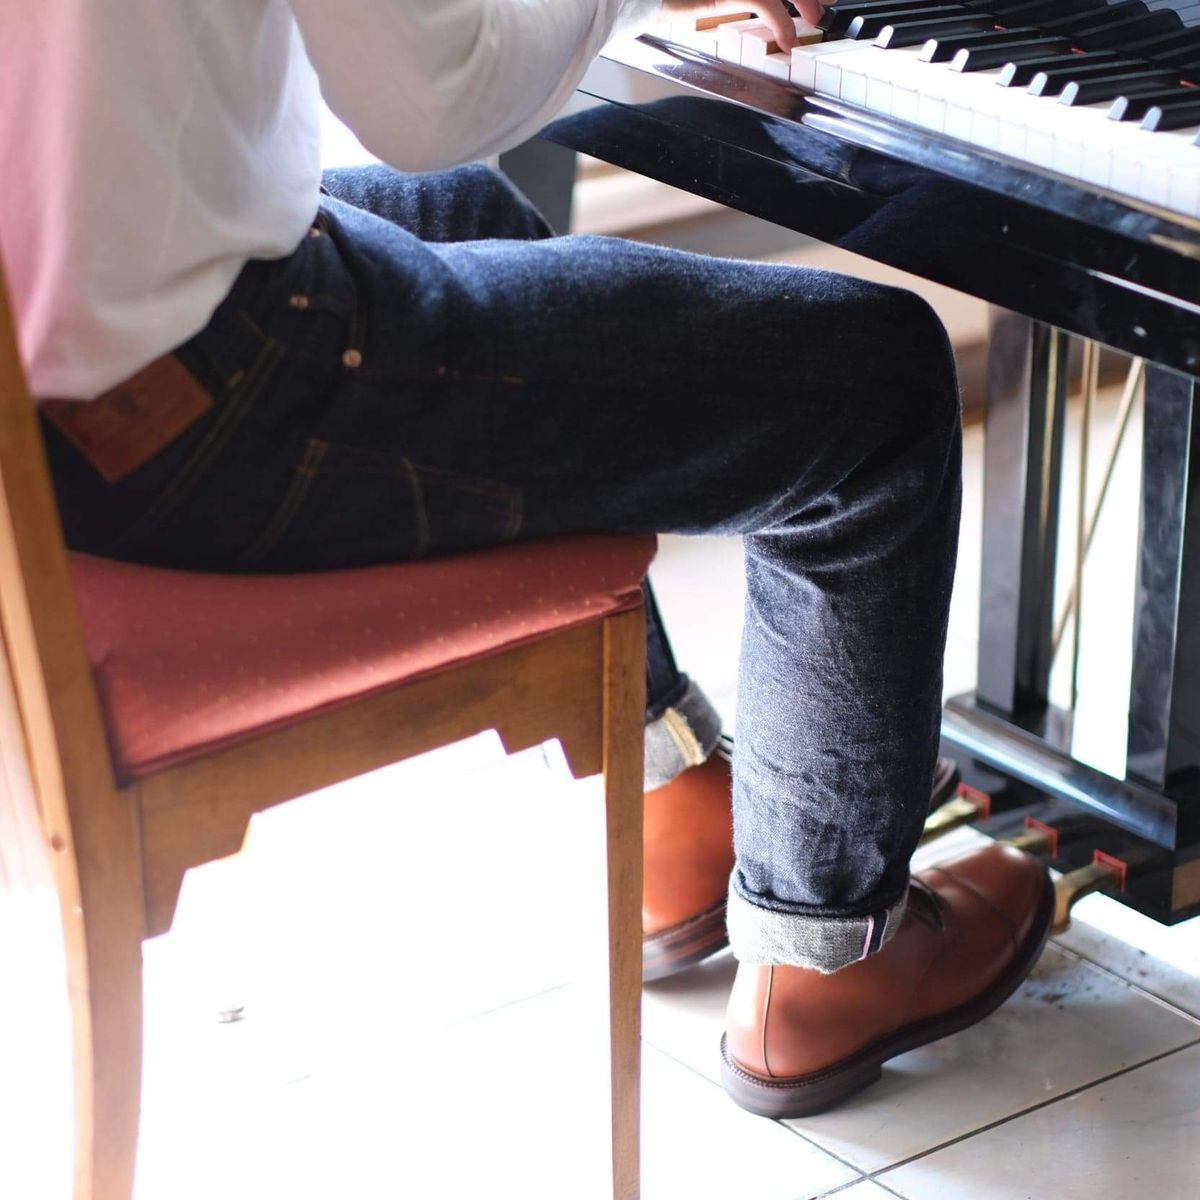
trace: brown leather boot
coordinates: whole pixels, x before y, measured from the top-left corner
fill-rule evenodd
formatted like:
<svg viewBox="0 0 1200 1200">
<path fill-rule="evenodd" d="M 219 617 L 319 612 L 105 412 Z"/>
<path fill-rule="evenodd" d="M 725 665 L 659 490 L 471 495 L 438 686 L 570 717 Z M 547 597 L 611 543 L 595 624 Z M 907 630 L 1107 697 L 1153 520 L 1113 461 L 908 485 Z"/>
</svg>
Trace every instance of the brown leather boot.
<svg viewBox="0 0 1200 1200">
<path fill-rule="evenodd" d="M 731 740 L 724 737 L 716 750 L 704 764 L 689 769 L 663 787 L 645 793 L 643 924 L 643 979 L 647 982 L 670 976 L 722 950 L 728 943 L 725 921 L 727 890 L 734 863 L 732 824 Z M 954 761 L 940 758 L 935 768 L 930 807 L 936 807 L 952 795 L 960 777 Z"/>
<path fill-rule="evenodd" d="M 740 965 L 732 991 L 722 1048 L 724 1089 L 743 1109 L 772 1118 L 796 1118 L 830 1108 L 880 1078 L 883 1062 L 975 1023 L 999 1007 L 1029 974 L 1048 938 L 1054 905 L 1053 887 L 1045 867 L 1021 851 L 991 845 L 914 876 L 904 917 L 896 936 L 876 954 L 830 975 L 799 967 Z"/>
<path fill-rule="evenodd" d="M 688 769 L 668 784 L 645 795 L 643 919 L 643 979 L 649 981 L 669 976 L 715 953 L 727 945 L 725 910 L 729 879 L 734 865 L 731 768 L 727 749 L 719 749 L 702 765 Z"/>
</svg>

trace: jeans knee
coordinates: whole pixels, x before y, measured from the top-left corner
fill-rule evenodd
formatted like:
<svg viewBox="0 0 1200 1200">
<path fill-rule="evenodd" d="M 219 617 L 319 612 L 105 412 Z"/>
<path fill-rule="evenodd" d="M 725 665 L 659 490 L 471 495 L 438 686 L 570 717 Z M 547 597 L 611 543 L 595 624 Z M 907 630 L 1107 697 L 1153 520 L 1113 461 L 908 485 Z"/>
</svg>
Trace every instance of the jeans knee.
<svg viewBox="0 0 1200 1200">
<path fill-rule="evenodd" d="M 508 177 L 500 170 L 484 164 L 471 164 L 456 169 L 463 187 L 467 188 L 478 211 L 487 215 L 483 223 L 486 236 L 526 239 L 540 239 L 551 235 L 552 231 L 536 208 Z"/>
<path fill-rule="evenodd" d="M 886 317 L 892 351 L 883 364 L 884 374 L 878 384 L 890 397 L 898 418 L 907 426 L 946 437 L 956 434 L 961 418 L 960 396 L 955 358 L 948 334 L 938 314 L 925 299 L 913 292 L 902 289 L 887 288 Z"/>
</svg>

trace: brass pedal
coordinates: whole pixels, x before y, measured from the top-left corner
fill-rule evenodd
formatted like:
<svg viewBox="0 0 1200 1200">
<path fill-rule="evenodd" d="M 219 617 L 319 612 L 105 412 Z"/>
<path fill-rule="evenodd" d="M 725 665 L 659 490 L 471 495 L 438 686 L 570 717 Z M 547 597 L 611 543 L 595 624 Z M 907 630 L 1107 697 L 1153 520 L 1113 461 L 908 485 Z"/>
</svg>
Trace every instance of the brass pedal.
<svg viewBox="0 0 1200 1200">
<path fill-rule="evenodd" d="M 1001 844 L 1036 855 L 1044 854 L 1051 858 L 1057 857 L 1059 850 L 1059 831 L 1054 827 L 1027 816 L 1024 821 L 1025 829 L 1023 833 L 1002 840 Z"/>
<path fill-rule="evenodd" d="M 1052 929 L 1056 934 L 1065 930 L 1070 926 L 1070 913 L 1075 904 L 1085 896 L 1115 885 L 1124 891 L 1128 869 L 1126 863 L 1095 850 L 1093 863 L 1059 877 L 1055 882 L 1055 913 Z"/>
<path fill-rule="evenodd" d="M 985 819 L 990 815 L 991 801 L 989 796 L 965 785 L 960 785 L 958 794 L 935 810 L 926 820 L 919 845 L 924 845 L 941 837 L 960 827 Z"/>
</svg>

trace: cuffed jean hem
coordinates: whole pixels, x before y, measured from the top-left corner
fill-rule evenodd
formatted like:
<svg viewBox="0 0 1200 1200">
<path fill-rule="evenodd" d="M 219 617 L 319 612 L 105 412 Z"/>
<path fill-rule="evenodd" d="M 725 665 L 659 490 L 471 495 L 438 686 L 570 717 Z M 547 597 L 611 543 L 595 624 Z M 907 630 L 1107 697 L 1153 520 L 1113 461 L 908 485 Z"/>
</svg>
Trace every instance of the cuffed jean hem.
<svg viewBox="0 0 1200 1200">
<path fill-rule="evenodd" d="M 697 766 L 706 761 L 718 744 L 721 732 L 721 720 L 715 708 L 697 685 L 689 680 L 681 697 L 658 717 L 645 726 L 644 786 L 647 791 L 664 786 L 690 767 Z"/>
<path fill-rule="evenodd" d="M 899 929 L 907 904 L 907 888 L 900 900 L 872 915 L 853 917 L 829 917 L 779 912 L 755 905 L 741 895 L 731 879 L 727 911 L 727 927 L 734 956 L 741 962 L 752 964 L 798 966 L 829 974 L 864 959 L 887 944 Z"/>
</svg>

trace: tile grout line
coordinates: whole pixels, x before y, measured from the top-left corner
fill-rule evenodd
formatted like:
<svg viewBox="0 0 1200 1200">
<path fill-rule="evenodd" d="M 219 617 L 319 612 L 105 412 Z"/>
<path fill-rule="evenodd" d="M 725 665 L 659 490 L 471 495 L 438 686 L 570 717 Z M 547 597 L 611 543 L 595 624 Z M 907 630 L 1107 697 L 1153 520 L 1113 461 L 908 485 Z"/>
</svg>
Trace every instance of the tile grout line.
<svg viewBox="0 0 1200 1200">
<path fill-rule="evenodd" d="M 556 984 L 552 984 L 538 991 L 510 999 L 480 1012 L 466 1015 L 437 1028 L 442 1031 L 455 1029 L 526 1003 L 563 991 L 570 987 L 572 980 Z"/>
<path fill-rule="evenodd" d="M 859 1186 L 864 1183 L 868 1183 L 898 1200 L 908 1200 L 889 1186 L 874 1178 L 864 1175 L 861 1179 L 850 1181 L 817 1196 L 812 1200 L 827 1200 L 827 1198 Z"/>
<path fill-rule="evenodd" d="M 820 1145 L 782 1121 L 768 1118 L 760 1118 L 767 1120 L 821 1153 L 854 1172 L 857 1177 L 831 1191 L 835 1191 L 870 1180 L 870 1176 L 852 1163 L 825 1147 Z M 720 1084 L 671 1052 L 644 1038 L 644 1043 L 701 1080 L 723 1092 Z M 821 1196 L 832 1194 L 828 1192 Z M 730 1099 L 729 1104 L 735 1103 Z"/>
<path fill-rule="evenodd" d="M 812 1200 L 828 1200 L 828 1198 L 839 1194 L 856 1187 L 860 1186 L 864 1183 L 874 1183 L 868 1177 L 864 1176 L 858 1179 L 851 1180 L 832 1188 L 813 1197 Z"/>
<path fill-rule="evenodd" d="M 878 1177 L 985 1133 L 1023 1117 L 1071 1098 L 1118 1078 L 1159 1062 L 1200 1045 L 1200 1036 L 1187 1043 L 1123 1068 L 996 1120 L 875 1171 L 866 1177 L 884 1187 Z"/>
</svg>

